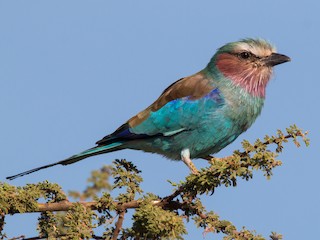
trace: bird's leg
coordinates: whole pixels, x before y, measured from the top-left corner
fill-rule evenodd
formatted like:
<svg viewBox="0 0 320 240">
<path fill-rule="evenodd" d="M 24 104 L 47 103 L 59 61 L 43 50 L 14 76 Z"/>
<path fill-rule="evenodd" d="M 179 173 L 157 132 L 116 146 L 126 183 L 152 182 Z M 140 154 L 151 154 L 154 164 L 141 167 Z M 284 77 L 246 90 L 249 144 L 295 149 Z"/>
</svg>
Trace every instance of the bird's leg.
<svg viewBox="0 0 320 240">
<path fill-rule="evenodd" d="M 190 150 L 188 149 L 183 149 L 181 152 L 181 157 L 182 161 L 186 164 L 193 174 L 198 174 L 198 171 L 196 167 L 193 163 L 191 159 L 190 158 Z"/>
</svg>

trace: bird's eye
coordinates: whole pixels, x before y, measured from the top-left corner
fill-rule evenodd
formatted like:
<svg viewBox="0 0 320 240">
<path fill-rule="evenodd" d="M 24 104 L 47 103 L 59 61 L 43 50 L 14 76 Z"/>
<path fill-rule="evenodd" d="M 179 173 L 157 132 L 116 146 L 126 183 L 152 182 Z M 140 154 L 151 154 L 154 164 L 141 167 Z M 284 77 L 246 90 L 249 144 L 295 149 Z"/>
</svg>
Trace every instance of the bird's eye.
<svg viewBox="0 0 320 240">
<path fill-rule="evenodd" d="M 239 52 L 239 56 L 243 59 L 247 59 L 250 58 L 251 54 L 252 53 L 246 52 L 241 52 L 240 54 Z"/>
</svg>

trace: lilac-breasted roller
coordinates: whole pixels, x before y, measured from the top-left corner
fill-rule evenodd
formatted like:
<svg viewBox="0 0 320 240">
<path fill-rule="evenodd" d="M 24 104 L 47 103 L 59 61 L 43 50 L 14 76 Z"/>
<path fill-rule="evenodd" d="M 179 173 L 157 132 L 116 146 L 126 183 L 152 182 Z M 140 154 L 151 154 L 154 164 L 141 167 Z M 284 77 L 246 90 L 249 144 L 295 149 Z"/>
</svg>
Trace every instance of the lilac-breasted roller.
<svg viewBox="0 0 320 240">
<path fill-rule="evenodd" d="M 125 149 L 132 149 L 161 154 L 171 160 L 182 160 L 194 173 L 198 172 L 190 160 L 197 158 L 208 158 L 210 154 L 216 153 L 232 142 L 252 125 L 262 110 L 266 93 L 266 87 L 271 77 L 274 66 L 291 60 L 288 56 L 276 53 L 275 48 L 265 40 L 259 39 L 245 39 L 237 42 L 229 43 L 219 48 L 205 68 L 195 74 L 176 81 L 163 91 L 159 98 L 148 107 L 130 119 L 111 134 L 98 141 L 96 146 L 58 162 L 40 167 L 8 177 L 6 179 L 13 179 L 39 170 L 57 165 L 68 165 L 92 156 Z"/>
</svg>

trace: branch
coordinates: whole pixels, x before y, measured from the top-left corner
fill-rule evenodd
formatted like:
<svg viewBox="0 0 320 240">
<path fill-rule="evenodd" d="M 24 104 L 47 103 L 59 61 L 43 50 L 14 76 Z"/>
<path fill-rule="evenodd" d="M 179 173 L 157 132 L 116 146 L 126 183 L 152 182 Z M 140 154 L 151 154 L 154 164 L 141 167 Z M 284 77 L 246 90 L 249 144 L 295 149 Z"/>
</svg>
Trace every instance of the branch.
<svg viewBox="0 0 320 240">
<path fill-rule="evenodd" d="M 0 211 L 0 236 L 1 238 L 1 233 L 3 230 L 3 229 L 5 222 L 5 213 L 1 212 L 1 209 Z"/>
<path fill-rule="evenodd" d="M 116 228 L 115 229 L 113 235 L 112 240 L 117 240 L 119 234 L 121 229 L 122 229 L 123 222 L 124 220 L 125 210 L 121 210 L 120 212 L 119 210 L 119 215 L 118 220 L 115 225 Z"/>
<path fill-rule="evenodd" d="M 63 211 L 67 211 L 71 209 L 75 203 L 81 204 L 82 205 L 87 208 L 89 208 L 92 210 L 98 210 L 100 209 L 99 204 L 100 203 L 96 201 L 84 202 L 80 202 L 60 201 L 62 202 L 48 203 L 38 203 L 37 208 L 38 209 L 33 210 L 29 210 L 21 213 L 23 213 L 46 212 L 47 211 L 54 212 Z M 116 208 L 117 211 L 120 211 L 128 209 L 132 209 L 136 208 L 140 206 L 140 202 L 136 200 L 131 201 L 126 203 L 123 203 L 115 201 L 112 203 Z M 20 213 L 22 212 L 20 212 L 16 210 L 14 211 L 10 211 L 7 213 L 11 214 L 15 214 Z M 153 201 L 153 205 L 158 205 L 160 202 L 160 200 Z"/>
</svg>

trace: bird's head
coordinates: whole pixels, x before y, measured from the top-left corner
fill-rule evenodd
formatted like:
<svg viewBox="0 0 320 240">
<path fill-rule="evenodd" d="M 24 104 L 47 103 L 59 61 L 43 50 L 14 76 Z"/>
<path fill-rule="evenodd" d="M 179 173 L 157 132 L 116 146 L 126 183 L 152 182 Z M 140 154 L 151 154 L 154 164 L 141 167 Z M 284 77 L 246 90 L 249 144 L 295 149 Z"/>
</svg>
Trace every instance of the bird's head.
<svg viewBox="0 0 320 240">
<path fill-rule="evenodd" d="M 214 69 L 219 71 L 224 77 L 230 80 L 235 84 L 243 88 L 253 96 L 265 97 L 265 92 L 266 86 L 272 75 L 272 68 L 276 65 L 290 61 L 290 58 L 284 55 L 276 53 L 275 49 L 271 44 L 264 40 L 260 39 L 245 39 L 240 41 L 229 43 L 220 48 L 209 63 L 210 67 L 214 66 Z"/>
</svg>

